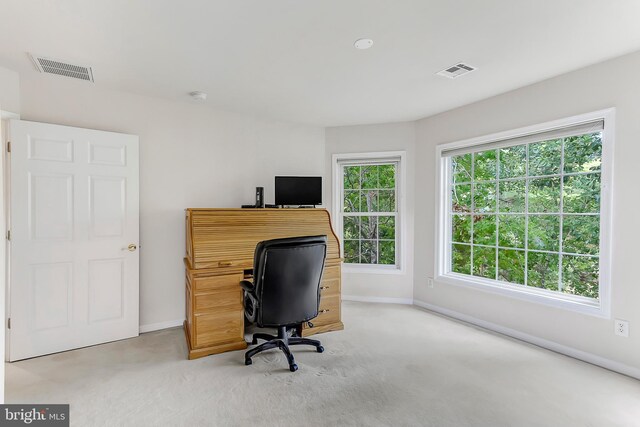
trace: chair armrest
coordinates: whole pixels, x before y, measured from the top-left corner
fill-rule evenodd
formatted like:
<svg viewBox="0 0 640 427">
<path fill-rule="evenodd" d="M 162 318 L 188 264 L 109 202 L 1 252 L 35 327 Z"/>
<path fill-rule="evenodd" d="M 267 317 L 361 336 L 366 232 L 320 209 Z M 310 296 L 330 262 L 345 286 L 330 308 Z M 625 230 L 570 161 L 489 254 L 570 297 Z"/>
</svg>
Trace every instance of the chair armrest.
<svg viewBox="0 0 640 427">
<path fill-rule="evenodd" d="M 254 284 L 251 282 L 246 280 L 242 280 L 240 283 L 240 286 L 246 291 L 252 293 L 254 290 Z"/>
</svg>

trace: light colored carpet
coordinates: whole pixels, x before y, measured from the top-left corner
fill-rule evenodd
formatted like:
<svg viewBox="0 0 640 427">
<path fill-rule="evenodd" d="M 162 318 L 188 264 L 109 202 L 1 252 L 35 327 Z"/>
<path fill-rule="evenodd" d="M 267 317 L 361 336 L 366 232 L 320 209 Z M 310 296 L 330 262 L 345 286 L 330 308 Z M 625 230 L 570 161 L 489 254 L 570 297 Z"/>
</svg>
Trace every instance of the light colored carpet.
<svg viewBox="0 0 640 427">
<path fill-rule="evenodd" d="M 290 374 L 283 354 L 275 350 L 256 356 L 252 366 L 244 367 L 243 352 L 234 352 L 188 361 L 182 329 L 174 329 L 146 334 L 136 338 L 6 365 L 6 403 L 71 403 L 71 425 L 184 426 L 361 426 L 415 426 L 640 426 L 640 381 L 409 306 L 356 303 L 344 302 L 343 307 L 345 331 L 319 335 L 326 350 L 322 355 L 300 346 L 294 349 L 299 371 Z"/>
</svg>

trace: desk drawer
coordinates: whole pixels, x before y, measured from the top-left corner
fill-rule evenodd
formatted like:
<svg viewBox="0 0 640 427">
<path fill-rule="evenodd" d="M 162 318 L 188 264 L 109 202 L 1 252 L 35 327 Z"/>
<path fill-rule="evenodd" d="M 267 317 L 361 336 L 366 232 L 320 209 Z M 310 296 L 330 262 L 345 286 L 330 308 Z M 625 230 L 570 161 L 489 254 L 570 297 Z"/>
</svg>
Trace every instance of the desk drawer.
<svg viewBox="0 0 640 427">
<path fill-rule="evenodd" d="M 240 287 L 236 285 L 236 289 L 225 289 L 209 293 L 200 293 L 195 295 L 195 306 L 194 310 L 195 314 L 198 314 L 212 310 L 228 308 L 238 310 L 242 310 L 243 303 L 242 300 L 243 295 Z"/>
<path fill-rule="evenodd" d="M 244 315 L 243 311 L 233 310 L 227 310 L 208 314 L 195 315 L 195 329 L 194 333 L 195 339 L 195 347 L 199 347 L 220 344 L 244 339 L 243 335 Z"/>
<path fill-rule="evenodd" d="M 193 279 L 194 289 L 194 293 L 206 291 L 238 289 L 240 281 L 243 280 L 243 274 L 239 273 L 238 274 L 202 277 L 197 277 Z"/>
<path fill-rule="evenodd" d="M 339 278 L 334 280 L 323 280 L 320 285 L 320 292 L 322 297 L 328 296 L 339 295 L 340 293 L 340 282 Z"/>
<path fill-rule="evenodd" d="M 311 321 L 315 326 L 321 326 L 338 322 L 340 321 L 341 301 L 341 296 L 339 295 L 323 296 L 321 298 L 319 312 L 318 316 Z"/>
</svg>

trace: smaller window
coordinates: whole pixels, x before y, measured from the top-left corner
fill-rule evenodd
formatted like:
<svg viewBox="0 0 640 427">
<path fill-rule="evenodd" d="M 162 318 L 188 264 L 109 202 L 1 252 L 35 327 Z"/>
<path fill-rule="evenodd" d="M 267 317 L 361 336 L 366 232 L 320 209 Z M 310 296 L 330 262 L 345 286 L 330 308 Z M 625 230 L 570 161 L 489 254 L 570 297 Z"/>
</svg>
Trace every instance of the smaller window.
<svg viewBox="0 0 640 427">
<path fill-rule="evenodd" d="M 389 157 L 383 153 L 379 156 L 364 158 L 352 158 L 344 157 L 336 158 L 336 175 L 334 193 L 336 197 L 335 216 L 343 248 L 343 255 L 345 264 L 374 266 L 378 268 L 387 267 L 399 268 L 399 193 L 399 183 L 400 157 Z"/>
</svg>

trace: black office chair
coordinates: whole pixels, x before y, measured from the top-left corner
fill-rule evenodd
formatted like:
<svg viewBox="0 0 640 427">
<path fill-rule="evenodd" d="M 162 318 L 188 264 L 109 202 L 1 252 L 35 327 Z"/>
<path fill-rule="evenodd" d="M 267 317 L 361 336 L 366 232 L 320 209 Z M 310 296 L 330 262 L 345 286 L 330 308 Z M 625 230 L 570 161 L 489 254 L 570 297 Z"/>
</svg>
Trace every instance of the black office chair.
<svg viewBox="0 0 640 427">
<path fill-rule="evenodd" d="M 268 341 L 245 353 L 245 365 L 251 365 L 253 356 L 260 352 L 277 347 L 282 350 L 288 360 L 290 371 L 295 372 L 298 368 L 288 346 L 293 345 L 311 345 L 316 347 L 317 352 L 322 353 L 324 349 L 319 341 L 300 337 L 301 325 L 318 316 L 320 293 L 319 289 L 326 256 L 326 236 L 309 236 L 291 238 L 277 239 L 260 242 L 256 247 L 254 258 L 254 282 L 242 281 L 241 286 L 244 290 L 245 317 L 252 323 L 256 323 L 260 327 L 273 327 L 278 329 L 277 336 L 260 333 L 253 334 L 252 344 L 257 344 L 258 338 Z"/>
</svg>

